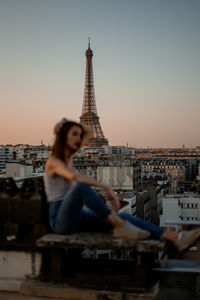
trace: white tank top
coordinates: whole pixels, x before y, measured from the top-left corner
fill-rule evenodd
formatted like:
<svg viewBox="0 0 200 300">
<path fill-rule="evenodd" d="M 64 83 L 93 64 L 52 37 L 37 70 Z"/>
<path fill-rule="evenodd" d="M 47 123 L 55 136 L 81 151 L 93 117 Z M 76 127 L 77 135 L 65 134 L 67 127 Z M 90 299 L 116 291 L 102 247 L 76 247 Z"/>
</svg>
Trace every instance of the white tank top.
<svg viewBox="0 0 200 300">
<path fill-rule="evenodd" d="M 50 202 L 54 202 L 59 200 L 63 200 L 64 196 L 65 198 L 69 191 L 70 190 L 74 187 L 76 183 L 72 181 L 70 182 L 66 182 L 68 181 L 64 178 L 60 176 L 50 176 L 45 173 L 44 176 L 44 185 L 47 198 L 47 201 Z"/>
</svg>

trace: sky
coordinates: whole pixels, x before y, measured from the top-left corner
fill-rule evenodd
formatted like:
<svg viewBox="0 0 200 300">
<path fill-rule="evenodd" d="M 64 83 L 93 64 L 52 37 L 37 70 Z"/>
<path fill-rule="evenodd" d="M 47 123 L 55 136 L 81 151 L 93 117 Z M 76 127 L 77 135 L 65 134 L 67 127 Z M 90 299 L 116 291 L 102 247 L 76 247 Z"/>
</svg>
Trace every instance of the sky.
<svg viewBox="0 0 200 300">
<path fill-rule="evenodd" d="M 93 52 L 93 64 L 95 93 L 97 109 L 103 131 L 110 145 L 129 145 L 137 147 L 194 147 L 200 144 L 199 123 L 200 101 L 200 0 L 54 0 L 0 0 L 0 144 L 15 144 L 24 143 L 36 145 L 53 143 L 53 126 L 63 117 L 79 121 L 82 109 L 86 60 L 85 55 L 89 36 L 91 40 L 91 48 Z"/>
</svg>

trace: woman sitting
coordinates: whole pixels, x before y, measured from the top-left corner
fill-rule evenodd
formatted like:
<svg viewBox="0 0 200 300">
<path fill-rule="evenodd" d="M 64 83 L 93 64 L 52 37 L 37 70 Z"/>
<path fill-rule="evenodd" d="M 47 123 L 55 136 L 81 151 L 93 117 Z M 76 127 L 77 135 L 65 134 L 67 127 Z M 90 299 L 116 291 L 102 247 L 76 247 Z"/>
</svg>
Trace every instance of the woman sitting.
<svg viewBox="0 0 200 300">
<path fill-rule="evenodd" d="M 118 197 L 112 190 L 110 186 L 103 184 L 91 179 L 85 175 L 76 173 L 73 167 L 72 160 L 73 155 L 87 142 L 90 136 L 90 130 L 79 123 L 64 119 L 55 126 L 55 141 L 52 150 L 52 154 L 46 163 L 44 179 L 46 193 L 49 206 L 49 212 L 50 226 L 55 233 L 68 234 L 83 231 L 98 231 L 103 232 L 113 230 L 113 234 L 115 238 L 121 238 L 135 240 L 139 240 L 146 239 L 150 237 L 154 239 L 164 239 L 172 242 L 180 252 L 188 248 L 196 242 L 200 236 L 200 228 L 186 232 L 175 232 L 168 229 L 164 229 L 129 214 L 122 213 L 118 213 L 120 205 Z M 111 211 L 103 202 L 99 196 L 92 190 L 90 186 L 98 187 L 104 189 L 111 200 L 116 212 Z M 85 204 L 89 209 L 83 209 Z"/>
</svg>

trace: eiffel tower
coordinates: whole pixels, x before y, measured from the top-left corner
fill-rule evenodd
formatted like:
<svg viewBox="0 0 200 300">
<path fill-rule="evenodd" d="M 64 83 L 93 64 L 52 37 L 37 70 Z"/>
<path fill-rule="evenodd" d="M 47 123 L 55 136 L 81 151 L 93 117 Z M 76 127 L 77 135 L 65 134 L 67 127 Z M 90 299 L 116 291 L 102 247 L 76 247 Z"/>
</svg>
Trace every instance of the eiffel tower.
<svg viewBox="0 0 200 300">
<path fill-rule="evenodd" d="M 86 57 L 86 71 L 85 80 L 84 97 L 81 116 L 80 117 L 80 123 L 84 125 L 88 125 L 93 128 L 92 129 L 92 135 L 87 144 L 87 146 L 92 147 L 101 147 L 105 145 L 108 145 L 108 141 L 105 137 L 99 121 L 99 117 L 98 117 L 95 99 L 95 97 L 93 75 L 92 58 L 93 54 L 92 50 L 90 48 L 90 38 L 88 44 L 88 48 L 85 53 Z"/>
</svg>

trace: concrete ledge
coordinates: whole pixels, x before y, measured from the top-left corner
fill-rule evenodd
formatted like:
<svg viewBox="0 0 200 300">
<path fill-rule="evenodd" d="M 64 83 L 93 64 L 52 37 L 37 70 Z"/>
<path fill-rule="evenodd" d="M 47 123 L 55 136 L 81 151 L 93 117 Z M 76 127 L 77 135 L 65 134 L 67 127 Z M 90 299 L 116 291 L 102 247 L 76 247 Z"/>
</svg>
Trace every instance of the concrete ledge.
<svg viewBox="0 0 200 300">
<path fill-rule="evenodd" d="M 68 235 L 54 234 L 47 234 L 37 240 L 37 246 L 49 248 L 53 247 L 60 248 L 76 248 L 87 249 L 85 248 L 94 249 L 102 249 L 123 250 L 127 250 L 141 252 L 158 252 L 164 250 L 165 245 L 164 241 L 153 240 L 133 241 L 134 240 L 117 239 L 113 238 L 112 234 L 104 233 L 89 233 L 83 232 L 85 233 L 80 233 Z"/>
<path fill-rule="evenodd" d="M 41 254 L 37 252 L 14 251 L 6 251 L 0 250 L 0 278 L 8 278 L 24 279 L 26 275 L 33 276 L 38 275 L 40 270 L 41 262 Z"/>
<path fill-rule="evenodd" d="M 19 292 L 21 283 L 22 283 L 22 280 L 16 279 L 0 278 L 0 291 L 4 291 L 5 293 L 5 291 L 14 292 Z"/>
<path fill-rule="evenodd" d="M 113 292 L 113 291 L 89 289 L 83 289 L 75 287 L 70 286 L 66 284 L 60 284 L 62 283 L 57 284 L 50 282 L 46 283 L 34 280 L 27 280 L 22 283 L 20 291 L 21 294 L 28 296 L 32 299 L 49 299 L 49 300 L 53 299 L 78 300 L 87 300 L 85 299 L 94 300 L 108 299 L 117 300 L 124 300 L 122 299 L 131 300 L 142 299 L 146 300 L 150 299 L 154 299 L 158 292 L 158 285 L 155 285 L 151 291 L 144 293 Z"/>
<path fill-rule="evenodd" d="M 170 259 L 163 262 L 160 268 L 153 268 L 154 271 L 163 272 L 176 273 L 191 273 L 200 274 L 200 266 L 198 262 L 199 261 L 185 260 L 174 260 Z"/>
</svg>

